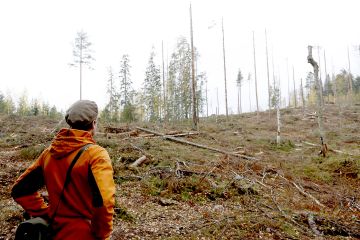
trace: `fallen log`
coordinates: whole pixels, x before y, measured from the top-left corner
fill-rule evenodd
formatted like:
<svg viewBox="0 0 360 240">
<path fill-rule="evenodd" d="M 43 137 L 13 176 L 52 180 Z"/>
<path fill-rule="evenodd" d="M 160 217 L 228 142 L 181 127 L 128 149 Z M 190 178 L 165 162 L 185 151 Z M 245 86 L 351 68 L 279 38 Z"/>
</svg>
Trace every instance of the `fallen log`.
<svg viewBox="0 0 360 240">
<path fill-rule="evenodd" d="M 336 153 L 343 154 L 351 156 L 356 156 L 353 154 L 349 153 L 338 150 L 332 149 L 328 149 L 328 151 L 334 152 Z M 305 144 L 311 146 L 317 147 L 321 147 L 321 145 L 320 144 L 316 144 L 305 141 L 302 142 Z"/>
<path fill-rule="evenodd" d="M 130 168 L 134 168 L 139 166 L 143 163 L 144 163 L 145 160 L 147 160 L 147 157 L 144 155 L 142 156 L 136 160 L 136 161 L 129 165 Z"/>
<path fill-rule="evenodd" d="M 160 136 L 164 139 L 184 144 L 191 145 L 196 147 L 210 150 L 228 155 L 243 158 L 249 160 L 257 160 L 257 158 L 246 156 L 247 155 L 238 154 L 230 152 L 215 148 L 206 146 L 204 145 L 195 143 L 181 139 L 176 138 L 176 137 L 165 135 L 161 133 L 153 131 L 148 129 L 137 127 L 135 128 L 137 129 L 146 132 L 154 134 L 158 136 Z"/>
<path fill-rule="evenodd" d="M 200 133 L 196 132 L 190 132 L 186 133 L 181 133 L 175 134 L 169 133 L 161 135 L 156 135 L 152 133 L 148 134 L 143 134 L 139 135 L 134 139 L 141 138 L 146 138 L 161 137 L 165 136 L 180 137 L 195 135 L 197 135 Z"/>
</svg>

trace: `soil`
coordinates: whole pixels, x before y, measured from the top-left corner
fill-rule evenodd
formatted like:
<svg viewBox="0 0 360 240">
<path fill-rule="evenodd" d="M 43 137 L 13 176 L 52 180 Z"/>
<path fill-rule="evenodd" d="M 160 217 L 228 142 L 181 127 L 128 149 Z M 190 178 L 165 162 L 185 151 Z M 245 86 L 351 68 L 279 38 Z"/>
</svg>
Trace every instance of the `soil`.
<svg viewBox="0 0 360 240">
<path fill-rule="evenodd" d="M 326 105 L 324 113 L 325 140 L 328 150 L 326 158 L 319 155 L 321 149 L 316 114 L 313 109 L 294 108 L 281 110 L 281 145 L 276 145 L 276 116 L 275 111 L 224 116 L 212 116 L 200 119 L 199 131 L 191 131 L 191 120 L 173 123 L 99 124 L 99 132 L 95 137 L 98 144 L 106 148 L 113 162 L 114 176 L 117 186 L 113 239 L 360 239 L 360 134 L 360 106 L 343 107 L 340 115 L 338 106 Z M 51 142 L 58 129 L 66 126 L 64 122 L 54 119 L 0 115 L 0 239 L 12 239 L 17 226 L 23 219 L 23 210 L 10 197 L 11 186 L 17 178 Z M 160 136 L 153 136 L 136 128 L 144 128 L 164 134 L 183 134 L 176 138 L 224 151 L 233 154 L 226 154 L 186 144 L 177 143 Z M 147 157 L 146 163 L 134 168 L 128 166 L 143 155 Z"/>
</svg>

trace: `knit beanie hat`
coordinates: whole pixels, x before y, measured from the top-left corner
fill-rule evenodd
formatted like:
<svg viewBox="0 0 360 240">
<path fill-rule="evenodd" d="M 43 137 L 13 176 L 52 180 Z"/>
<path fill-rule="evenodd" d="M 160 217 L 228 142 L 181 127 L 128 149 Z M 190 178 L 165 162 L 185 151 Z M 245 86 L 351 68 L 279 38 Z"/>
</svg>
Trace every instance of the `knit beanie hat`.
<svg viewBox="0 0 360 240">
<path fill-rule="evenodd" d="M 66 111 L 65 119 L 66 121 L 72 128 L 85 130 L 89 128 L 90 124 L 95 120 L 96 120 L 98 113 L 98 109 L 97 105 L 94 101 L 86 100 L 80 100 L 76 102 Z"/>
</svg>

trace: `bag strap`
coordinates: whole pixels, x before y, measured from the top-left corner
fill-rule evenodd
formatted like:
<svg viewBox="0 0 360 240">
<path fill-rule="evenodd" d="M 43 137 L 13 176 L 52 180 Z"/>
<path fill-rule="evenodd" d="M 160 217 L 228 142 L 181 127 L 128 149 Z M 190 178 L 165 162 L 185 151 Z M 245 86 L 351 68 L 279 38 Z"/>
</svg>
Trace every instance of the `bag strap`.
<svg viewBox="0 0 360 240">
<path fill-rule="evenodd" d="M 84 151 L 88 149 L 88 147 L 92 145 L 91 143 L 84 145 L 78 152 L 72 161 L 67 171 L 65 180 L 64 185 L 61 192 L 58 203 L 56 209 L 54 213 L 50 219 L 49 223 L 51 224 L 53 221 L 55 217 L 59 207 L 61 200 L 62 199 L 64 195 L 65 189 L 70 182 L 71 178 L 71 173 L 73 168 L 77 161 Z"/>
</svg>

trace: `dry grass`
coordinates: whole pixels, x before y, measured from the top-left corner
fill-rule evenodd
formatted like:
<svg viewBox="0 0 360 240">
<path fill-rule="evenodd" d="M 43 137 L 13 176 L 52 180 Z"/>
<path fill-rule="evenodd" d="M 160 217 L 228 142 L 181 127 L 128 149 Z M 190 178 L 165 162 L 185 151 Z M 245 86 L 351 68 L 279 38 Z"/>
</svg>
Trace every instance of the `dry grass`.
<svg viewBox="0 0 360 240">
<path fill-rule="evenodd" d="M 355 239 L 360 237 L 360 191 L 358 186 L 360 177 L 359 118 L 360 107 L 344 108 L 345 116 L 340 116 L 336 107 L 327 104 L 325 114 L 326 139 L 330 148 L 352 154 L 350 155 L 330 152 L 328 157 L 324 158 L 317 156 L 320 148 L 304 144 L 304 141 L 319 144 L 316 119 L 310 118 L 311 109 L 304 113 L 301 109 L 282 109 L 282 145 L 275 145 L 276 127 L 274 113 L 262 112 L 258 116 L 254 113 L 224 117 L 200 119 L 200 134 L 184 137 L 185 140 L 232 152 L 240 151 L 259 160 L 251 161 L 165 140 L 159 137 L 149 138 L 114 138 L 108 139 L 103 135 L 97 136 L 97 142 L 108 150 L 113 163 L 117 185 L 117 211 L 113 239 L 292 239 L 315 239 L 319 232 L 326 239 Z M 190 131 L 191 122 L 186 121 L 171 124 L 157 125 L 148 124 L 141 126 L 165 133 L 175 130 Z M 129 169 L 128 165 L 143 155 L 149 157 L 146 163 L 135 169 Z M 41 142 L 41 136 L 32 132 L 35 142 L 26 148 L 28 159 L 32 157 L 32 148 Z M 19 151 L 12 155 L 14 161 L 19 161 Z M 5 219 L 4 226 L 15 223 Z M 46 123 L 50 130 L 56 123 Z M 19 209 L 9 215 L 18 216 Z M 10 146 L 14 147 L 23 144 L 15 142 Z M 4 194 L 2 199 L 9 199 L 9 195 Z M 0 161 L 6 160 L 3 154 Z M 3 178 L 16 176 L 3 175 Z M 6 231 L 2 236 L 10 234 Z M 43 142 L 49 141 L 46 137 Z"/>
</svg>

